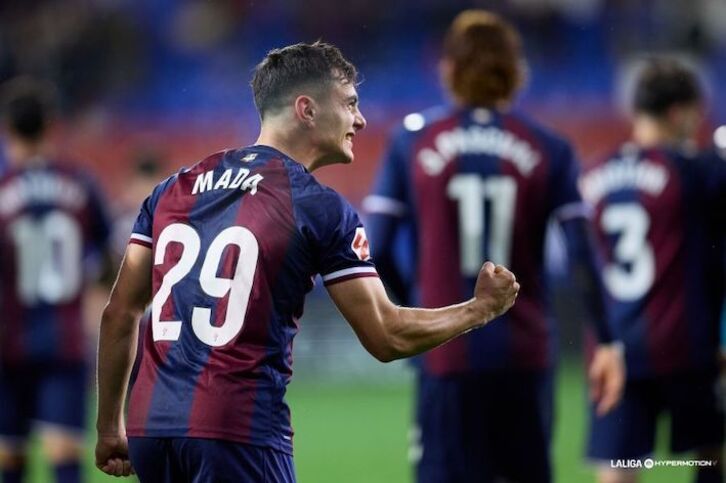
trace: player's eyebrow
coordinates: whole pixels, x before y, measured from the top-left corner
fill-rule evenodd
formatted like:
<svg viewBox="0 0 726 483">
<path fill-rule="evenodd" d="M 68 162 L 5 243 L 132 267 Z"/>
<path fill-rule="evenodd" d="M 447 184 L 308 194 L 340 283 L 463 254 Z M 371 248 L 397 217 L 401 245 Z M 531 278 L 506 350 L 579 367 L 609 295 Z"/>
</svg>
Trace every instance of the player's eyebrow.
<svg viewBox="0 0 726 483">
<path fill-rule="evenodd" d="M 355 94 L 348 96 L 345 100 L 346 104 L 351 103 L 358 104 L 359 100 L 359 97 L 356 95 Z"/>
</svg>

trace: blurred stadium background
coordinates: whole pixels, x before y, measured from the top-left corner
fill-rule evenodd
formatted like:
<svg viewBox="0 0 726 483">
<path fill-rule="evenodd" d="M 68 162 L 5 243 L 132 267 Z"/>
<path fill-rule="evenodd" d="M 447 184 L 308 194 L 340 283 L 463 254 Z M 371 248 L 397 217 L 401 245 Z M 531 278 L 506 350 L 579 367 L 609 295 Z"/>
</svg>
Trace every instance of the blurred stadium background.
<svg viewBox="0 0 726 483">
<path fill-rule="evenodd" d="M 68 158 L 88 167 L 102 182 L 119 220 L 120 239 L 130 230 L 128 215 L 148 190 L 133 191 L 134 167 L 141 161 L 156 160 L 162 168 L 150 174 L 157 180 L 218 149 L 253 143 L 258 124 L 248 84 L 252 66 L 271 48 L 320 38 L 338 45 L 363 73 L 364 81 L 359 90 L 369 127 L 356 138 L 356 160 L 353 166 L 326 168 L 319 177 L 359 206 L 369 187 L 389 130 L 407 114 L 443 101 L 436 73 L 439 40 L 456 12 L 474 6 L 498 11 L 518 26 L 524 37 L 530 69 L 530 82 L 518 105 L 572 140 L 584 164 L 628 136 L 622 110 L 631 65 L 640 55 L 659 52 L 677 53 L 699 67 L 710 93 L 709 125 L 703 130 L 703 143 L 714 140 L 726 147 L 726 114 L 726 4 L 721 0 L 351 0 L 342 3 L 329 0 L 208 0 L 14 0 L 0 2 L 0 81 L 18 74 L 31 74 L 55 81 L 62 97 L 62 121 L 55 135 Z M 407 457 L 407 430 L 410 417 L 412 378 L 404 363 L 379 364 L 359 347 L 353 335 L 319 288 L 310 296 L 295 348 L 296 375 L 290 393 L 296 437 L 296 462 L 301 483 L 345 482 L 392 483 L 411 481 Z M 580 354 L 582 326 L 577 306 L 568 302 L 569 290 L 560 270 L 553 270 L 553 294 L 561 324 L 562 363 L 558 383 L 558 424 L 554 448 L 557 482 L 592 481 L 593 475 L 581 458 L 586 398 Z M 688 481 L 689 472 L 663 469 L 647 472 L 645 482 Z M 51 481 L 46 469 L 40 464 L 33 466 L 33 482 Z M 114 481 L 93 469 L 89 452 L 88 473 L 91 481 Z M 555 244 L 552 259 L 558 260 Z"/>
</svg>

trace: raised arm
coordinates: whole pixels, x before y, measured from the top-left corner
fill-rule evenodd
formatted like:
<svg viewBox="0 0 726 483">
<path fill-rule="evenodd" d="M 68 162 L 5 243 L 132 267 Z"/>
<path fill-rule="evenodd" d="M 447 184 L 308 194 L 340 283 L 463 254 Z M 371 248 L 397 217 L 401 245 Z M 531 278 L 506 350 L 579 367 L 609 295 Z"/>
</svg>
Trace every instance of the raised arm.
<svg viewBox="0 0 726 483">
<path fill-rule="evenodd" d="M 394 305 L 388 297 L 380 280 L 373 277 L 357 278 L 328 286 L 328 291 L 340 311 L 353 328 L 364 347 L 375 357 L 384 362 L 415 355 L 435 347 L 462 333 L 484 325 L 510 308 L 515 301 L 519 288 L 514 275 L 504 267 L 486 261 L 480 271 L 475 289 L 474 297 L 463 303 L 436 309 L 406 308 Z"/>
<path fill-rule="evenodd" d="M 150 299 L 151 289 L 151 271 L 152 261 L 150 248 L 136 244 L 129 244 L 118 276 L 102 316 L 98 353 L 98 412 L 97 425 L 98 439 L 96 449 L 96 466 L 106 473 L 117 476 L 128 476 L 132 471 L 128 457 L 128 450 L 123 417 L 123 411 L 129 377 L 135 356 L 139 319 Z"/>
</svg>

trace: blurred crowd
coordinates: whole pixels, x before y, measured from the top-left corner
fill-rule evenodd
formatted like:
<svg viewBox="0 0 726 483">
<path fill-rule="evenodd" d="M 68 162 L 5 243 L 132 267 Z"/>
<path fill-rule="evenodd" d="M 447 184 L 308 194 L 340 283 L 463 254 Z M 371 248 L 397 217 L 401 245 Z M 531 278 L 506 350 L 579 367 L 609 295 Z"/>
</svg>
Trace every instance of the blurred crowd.
<svg viewBox="0 0 726 483">
<path fill-rule="evenodd" d="M 253 2 L 248 0 L 181 1 L 165 0 L 146 2 L 127 0 L 38 0 L 21 2 L 3 2 L 0 6 L 0 80 L 22 72 L 50 79 L 60 86 L 66 111 L 72 113 L 100 105 L 114 108 L 114 112 L 162 112 L 232 110 L 252 111 L 245 84 L 253 62 L 271 48 L 296 41 L 321 38 L 339 45 L 364 72 L 366 103 L 420 103 L 440 96 L 432 69 L 443 29 L 458 10 L 474 6 L 497 11 L 513 21 L 523 34 L 534 80 L 525 97 L 533 103 L 556 102 L 566 95 L 610 97 L 611 83 L 621 62 L 638 52 L 678 51 L 695 57 L 714 80 L 726 77 L 726 22 L 726 4 L 718 0 L 673 1 L 667 0 L 526 0 L 490 1 L 455 0 L 446 2 L 404 0 L 393 2 L 358 0 L 346 3 L 345 10 L 330 0 Z"/>
</svg>

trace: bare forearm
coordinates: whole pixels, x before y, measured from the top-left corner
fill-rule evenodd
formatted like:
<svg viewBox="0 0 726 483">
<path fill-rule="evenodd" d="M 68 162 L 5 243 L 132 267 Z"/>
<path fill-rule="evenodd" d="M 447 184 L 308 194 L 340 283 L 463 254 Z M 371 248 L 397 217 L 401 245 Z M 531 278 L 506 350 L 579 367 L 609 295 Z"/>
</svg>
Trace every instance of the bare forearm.
<svg viewBox="0 0 726 483">
<path fill-rule="evenodd" d="M 392 349 L 392 359 L 412 356 L 438 346 L 459 335 L 472 329 L 480 327 L 493 318 L 494 314 L 490 312 L 484 316 L 481 307 L 476 307 L 475 298 L 462 303 L 441 308 L 431 309 L 397 307 L 392 319 L 385 322 L 389 336 Z"/>
<path fill-rule="evenodd" d="M 354 279 L 327 286 L 328 290 L 336 305 L 353 328 L 364 347 L 375 357 L 384 362 L 417 354 L 437 346 L 464 332 L 483 325 L 504 312 L 513 304 L 519 289 L 513 274 L 503 268 L 488 262 L 483 265 L 478 278 L 473 298 L 465 302 L 437 309 L 409 308 L 398 307 L 391 303 L 379 279 L 370 277 Z"/>
<path fill-rule="evenodd" d="M 113 313 L 107 308 L 104 312 L 102 320 L 99 341 L 97 378 L 98 386 L 98 408 L 97 431 L 102 432 L 116 432 L 123 427 L 123 410 L 127 386 L 136 352 L 136 345 L 138 330 L 138 326 L 135 319 L 140 315 L 130 311 Z"/>
</svg>

